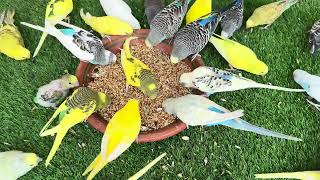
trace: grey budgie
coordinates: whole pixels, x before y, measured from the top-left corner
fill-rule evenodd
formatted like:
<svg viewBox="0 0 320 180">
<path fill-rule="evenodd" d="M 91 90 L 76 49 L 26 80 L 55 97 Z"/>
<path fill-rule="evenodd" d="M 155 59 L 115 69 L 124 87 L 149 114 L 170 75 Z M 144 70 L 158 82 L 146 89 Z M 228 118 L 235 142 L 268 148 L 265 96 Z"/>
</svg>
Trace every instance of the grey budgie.
<svg viewBox="0 0 320 180">
<path fill-rule="evenodd" d="M 161 10 L 165 8 L 165 1 L 163 0 L 145 0 L 144 4 L 145 10 L 145 15 L 147 16 L 147 20 L 149 24 L 150 24 L 152 20 Z"/>
<path fill-rule="evenodd" d="M 222 10 L 222 14 L 221 25 L 222 29 L 221 36 L 225 38 L 230 38 L 234 33 L 236 31 L 242 26 L 243 18 L 244 0 L 233 0 L 235 1 Z"/>
<path fill-rule="evenodd" d="M 311 47 L 310 52 L 311 54 L 315 54 L 316 52 L 320 47 L 320 20 L 316 22 L 312 27 L 310 31 L 310 33 L 309 42 Z"/>
<path fill-rule="evenodd" d="M 201 18 L 187 25 L 180 30 L 177 34 L 174 40 L 173 48 L 170 59 L 171 59 L 171 62 L 175 64 L 191 55 L 195 55 L 197 54 L 205 47 L 209 40 L 211 36 L 214 32 L 217 26 L 221 19 L 221 14 L 216 12 L 212 12 L 209 16 Z"/>
<path fill-rule="evenodd" d="M 190 1 L 191 0 L 176 0 L 173 2 L 158 13 L 152 20 L 150 24 L 150 32 L 145 42 L 148 47 L 156 46 L 158 44 L 164 40 L 170 38 L 172 38 L 179 29 L 180 25 L 181 25 L 187 11 L 188 5 Z"/>
</svg>

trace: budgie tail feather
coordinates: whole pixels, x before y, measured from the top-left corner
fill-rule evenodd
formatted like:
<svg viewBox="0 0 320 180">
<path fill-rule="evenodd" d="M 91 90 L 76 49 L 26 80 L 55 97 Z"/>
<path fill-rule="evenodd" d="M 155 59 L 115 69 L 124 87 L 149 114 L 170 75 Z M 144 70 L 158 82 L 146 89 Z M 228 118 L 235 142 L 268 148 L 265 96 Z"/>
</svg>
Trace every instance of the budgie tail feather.
<svg viewBox="0 0 320 180">
<path fill-rule="evenodd" d="M 259 179 L 272 179 L 279 178 L 296 179 L 304 179 L 305 176 L 303 172 L 291 172 L 293 173 L 287 172 L 289 173 L 272 173 L 260 174 L 256 174 L 255 177 Z"/>
</svg>

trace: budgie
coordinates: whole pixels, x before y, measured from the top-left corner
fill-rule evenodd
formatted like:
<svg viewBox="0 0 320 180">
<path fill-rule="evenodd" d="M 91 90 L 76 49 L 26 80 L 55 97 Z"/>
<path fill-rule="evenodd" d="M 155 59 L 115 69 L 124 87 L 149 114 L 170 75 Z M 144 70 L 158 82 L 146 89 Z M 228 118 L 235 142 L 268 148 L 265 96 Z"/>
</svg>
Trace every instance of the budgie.
<svg viewBox="0 0 320 180">
<path fill-rule="evenodd" d="M 103 37 L 110 35 L 129 35 L 133 33 L 133 28 L 127 23 L 115 17 L 109 16 L 97 17 L 93 16 L 89 13 L 88 12 L 86 13 L 83 12 L 83 9 L 80 10 L 80 14 L 81 18 L 85 21 L 85 23 L 92 27 L 92 29 L 98 32 Z"/>
<path fill-rule="evenodd" d="M 139 101 L 135 99 L 130 99 L 125 106 L 116 113 L 109 122 L 106 128 L 101 144 L 101 151 L 99 154 L 84 172 L 83 176 L 91 172 L 87 178 L 89 180 L 93 179 L 96 174 L 105 166 L 110 162 L 117 158 L 130 147 L 137 137 L 140 131 L 141 123 L 141 118 L 139 108 Z"/>
<path fill-rule="evenodd" d="M 103 65 L 109 65 L 117 61 L 116 55 L 109 51 L 104 48 L 102 41 L 91 33 L 78 27 L 72 25 L 61 21 L 58 23 L 68 28 L 62 29 L 57 29 L 53 26 L 49 25 L 48 24 L 47 29 L 42 28 L 42 27 L 23 22 L 21 24 L 25 25 L 29 27 L 40 31 L 44 31 L 57 38 L 62 45 L 67 49 L 75 56 L 81 60 L 87 62 L 94 64 Z"/>
<path fill-rule="evenodd" d="M 139 21 L 132 15 L 132 11 L 131 9 L 125 1 L 121 0 L 100 0 L 100 3 L 105 12 L 108 16 L 112 16 L 117 18 L 129 24 L 134 29 L 140 29 L 141 27 Z"/>
<path fill-rule="evenodd" d="M 73 8 L 73 0 L 50 0 L 46 8 L 45 17 L 45 29 L 47 29 L 49 25 L 51 26 L 55 26 L 56 24 L 64 19 L 72 12 Z M 36 57 L 40 50 L 48 34 L 46 31 L 43 31 L 43 33 L 38 44 L 36 49 L 33 55 L 33 57 Z"/>
<path fill-rule="evenodd" d="M 82 122 L 87 119 L 90 115 L 96 111 L 104 108 L 111 104 L 111 98 L 103 93 L 95 91 L 87 87 L 81 87 L 74 91 L 72 95 L 67 98 L 59 107 L 52 116 L 47 123 L 42 129 L 40 133 L 40 137 L 48 136 L 56 134 L 55 140 L 51 150 L 46 160 L 46 165 L 47 167 L 58 149 L 62 141 L 68 130 L 77 124 Z M 58 125 L 50 129 L 47 129 L 58 115 L 60 121 Z"/>
<path fill-rule="evenodd" d="M 310 31 L 309 42 L 311 48 L 310 51 L 311 54 L 315 54 L 317 52 L 320 47 L 320 20 L 316 22 L 315 22 Z"/>
<path fill-rule="evenodd" d="M 249 48 L 241 44 L 236 42 L 229 39 L 226 39 L 214 34 L 210 39 L 209 41 L 214 45 L 217 50 L 221 55 L 232 67 L 249 72 L 253 74 L 260 75 L 264 75 L 268 73 L 268 67 L 263 61 L 259 60 L 254 52 Z"/>
<path fill-rule="evenodd" d="M 145 15 L 147 16 L 147 20 L 149 24 L 150 24 L 152 20 L 161 10 L 165 8 L 165 1 L 163 0 L 144 0 Z"/>
<path fill-rule="evenodd" d="M 164 40 L 167 39 L 172 38 L 179 29 L 186 14 L 188 6 L 190 0 L 175 0 L 170 4 L 160 11 L 152 20 L 150 24 L 150 31 L 147 38 L 146 38 L 145 42 L 148 47 L 152 47 L 155 46 L 160 43 Z"/>
<path fill-rule="evenodd" d="M 301 139 L 276 132 L 265 129 L 251 124 L 246 121 L 238 118 L 243 115 L 241 110 L 232 112 L 222 107 L 210 100 L 202 96 L 194 95 L 188 95 L 176 98 L 172 98 L 168 99 L 163 102 L 163 107 L 167 113 L 176 115 L 178 118 L 188 125 L 216 126 L 220 125 L 229 127 L 235 129 L 251 132 L 262 135 L 296 141 L 302 141 Z"/>
<path fill-rule="evenodd" d="M 234 2 L 232 3 L 224 9 L 222 14 L 221 25 L 222 29 L 221 36 L 225 38 L 231 38 L 229 37 L 233 36 L 234 32 L 241 28 L 243 20 L 244 2 L 244 0 L 234 0 Z"/>
<path fill-rule="evenodd" d="M 258 83 L 254 81 L 226 71 L 215 68 L 203 66 L 200 66 L 191 72 L 182 74 L 180 78 L 180 83 L 186 87 L 198 89 L 203 92 L 209 95 L 220 92 L 224 92 L 233 91 L 251 88 L 262 88 L 278 90 L 293 92 L 305 92 L 305 89 L 292 89 L 281 87 L 264 84 Z"/>
<path fill-rule="evenodd" d="M 8 151 L 6 152 L 0 152 L 0 180 L 15 180 L 29 172 L 31 170 L 38 165 L 38 163 L 42 161 L 43 160 L 36 155 L 37 154 L 31 153 L 26 153 L 19 151 Z"/>
<path fill-rule="evenodd" d="M 29 59 L 30 57 L 30 52 L 27 48 L 26 50 L 23 39 L 18 29 L 14 24 L 14 16 L 15 12 L 13 11 L 2 11 L 0 15 L 0 53 L 2 53 L 13 59 L 18 60 L 22 60 Z"/>
<path fill-rule="evenodd" d="M 298 2 L 298 0 L 281 0 L 279 1 L 264 5 L 256 9 L 255 10 L 252 15 L 247 21 L 246 24 L 246 28 L 249 28 L 258 26 L 263 25 L 267 25 L 263 28 L 266 28 L 270 26 L 273 22 L 281 16 L 283 12 L 290 8 L 290 7 Z"/>
<path fill-rule="evenodd" d="M 187 13 L 186 18 L 186 24 L 188 24 L 195 21 L 200 18 L 205 16 L 206 15 L 210 14 L 212 11 L 212 0 L 196 0 L 192 6 L 190 8 Z"/>
<path fill-rule="evenodd" d="M 54 80 L 47 84 L 42 86 L 39 88 L 35 98 L 34 97 L 34 102 L 35 102 L 44 107 L 50 107 L 57 108 L 65 99 L 68 94 L 69 90 L 72 88 L 79 86 L 79 84 L 78 80 L 76 76 L 67 74 L 63 76 L 59 79 Z"/>
<path fill-rule="evenodd" d="M 121 50 L 121 63 L 124 73 L 126 77 L 127 89 L 129 85 L 134 86 L 140 89 L 141 91 L 152 99 L 154 99 L 158 96 L 159 90 L 158 92 L 157 82 L 154 75 L 151 71 L 149 67 L 140 60 L 132 56 L 131 52 L 130 51 L 130 41 L 137 38 L 138 37 L 131 37 L 127 38 L 123 46 L 123 50 Z"/>
<path fill-rule="evenodd" d="M 172 63 L 176 64 L 177 63 L 191 55 L 194 55 L 194 57 L 205 47 L 209 40 L 211 36 L 214 32 L 217 26 L 221 19 L 220 13 L 212 12 L 209 16 L 202 18 L 199 19 L 187 25 L 180 30 L 178 32 L 175 37 L 172 50 L 170 59 Z"/>
<path fill-rule="evenodd" d="M 320 103 L 320 77 L 315 75 L 309 74 L 308 72 L 298 69 L 293 72 L 293 75 L 295 82 L 299 84 L 305 90 L 308 95 L 314 99 L 319 103 Z M 316 104 L 308 100 L 309 103 L 314 106 L 320 111 L 320 104 Z"/>
<path fill-rule="evenodd" d="M 274 173 L 260 174 L 256 174 L 255 177 L 259 179 L 278 179 L 282 178 L 291 179 L 310 180 L 320 180 L 320 171 L 304 171 L 302 172 L 292 172 Z"/>
</svg>

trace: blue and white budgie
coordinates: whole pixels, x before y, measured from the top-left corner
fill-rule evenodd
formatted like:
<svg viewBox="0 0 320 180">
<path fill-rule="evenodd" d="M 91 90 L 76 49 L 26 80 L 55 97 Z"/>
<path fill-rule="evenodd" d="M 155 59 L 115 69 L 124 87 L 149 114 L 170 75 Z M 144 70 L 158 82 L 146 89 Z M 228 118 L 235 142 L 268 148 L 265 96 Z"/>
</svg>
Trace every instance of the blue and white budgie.
<svg viewBox="0 0 320 180">
<path fill-rule="evenodd" d="M 209 40 L 211 36 L 214 32 L 217 26 L 221 19 L 221 15 L 220 13 L 212 12 L 210 15 L 199 19 L 189 24 L 188 24 L 180 30 L 179 30 L 174 39 L 173 49 L 170 58 L 172 63 L 176 64 L 177 63 L 191 55 L 195 56 L 205 47 Z"/>
<path fill-rule="evenodd" d="M 52 81 L 48 84 L 44 85 L 39 88 L 35 98 L 34 97 L 34 102 L 44 107 L 49 107 L 58 108 L 60 104 L 64 101 L 70 89 L 79 86 L 79 83 L 77 77 L 73 75 L 67 74 L 58 79 Z"/>
<path fill-rule="evenodd" d="M 261 135 L 268 136 L 285 139 L 296 141 L 302 141 L 301 139 L 276 132 L 265 129 L 261 127 L 256 126 L 245 121 L 239 118 L 239 117 L 243 115 L 241 111 L 230 112 L 230 111 L 208 99 L 202 96 L 189 94 L 189 95 L 184 96 L 176 98 L 171 98 L 164 101 L 163 107 L 167 113 L 176 115 L 179 119 L 188 125 L 195 125 L 216 126 L 221 125 L 240 130 L 256 133 Z"/>
<path fill-rule="evenodd" d="M 163 0 L 146 0 L 144 1 L 145 15 L 147 16 L 147 20 L 149 24 L 150 24 L 153 19 L 161 10 L 165 8 L 165 1 Z"/>
<path fill-rule="evenodd" d="M 170 4 L 159 12 L 152 20 L 150 24 L 150 32 L 148 36 L 145 41 L 145 42 L 148 47 L 152 47 L 155 46 L 160 43 L 164 40 L 167 39 L 172 38 L 179 29 L 186 14 L 190 0 L 176 0 Z"/>
<path fill-rule="evenodd" d="M 109 65 L 117 61 L 116 55 L 109 51 L 104 49 L 102 41 L 91 33 L 87 31 L 73 25 L 61 21 L 57 23 L 68 28 L 64 29 L 58 29 L 51 25 L 48 25 L 46 30 L 42 27 L 30 24 L 25 22 L 21 22 L 21 24 L 40 31 L 46 32 L 51 35 L 57 38 L 63 46 L 71 52 L 75 56 L 81 60 L 87 62 L 94 64 L 101 65 Z"/>
<path fill-rule="evenodd" d="M 310 31 L 309 42 L 311 47 L 310 52 L 311 54 L 315 54 L 320 47 L 320 20 L 316 22 L 315 23 L 312 27 Z"/>
<path fill-rule="evenodd" d="M 36 155 L 37 154 L 31 153 L 26 153 L 19 151 L 9 151 L 5 152 L 0 152 L 0 180 L 15 180 L 24 175 L 30 171 L 35 167 L 39 164 L 38 163 L 42 161 L 43 160 Z"/>
<path fill-rule="evenodd" d="M 243 18 L 244 4 L 244 0 L 233 0 L 235 1 L 222 10 L 222 14 L 221 25 L 222 29 L 221 36 L 225 38 L 230 38 L 234 33 L 236 31 L 242 26 Z"/>
<path fill-rule="evenodd" d="M 307 94 L 318 102 L 320 103 L 320 77 L 315 75 L 309 74 L 308 72 L 298 69 L 293 72 L 293 76 L 296 83 L 297 83 L 302 87 L 303 87 Z M 307 100 L 310 104 L 314 106 L 320 111 L 320 104 L 316 104 L 308 100 Z"/>
<path fill-rule="evenodd" d="M 293 89 L 275 86 L 258 83 L 254 81 L 226 71 L 210 67 L 202 66 L 197 68 L 191 72 L 182 74 L 180 78 L 180 82 L 186 87 L 193 88 L 197 89 L 209 95 L 220 92 L 224 92 L 233 91 L 251 88 L 262 88 L 278 90 L 293 92 L 305 92 L 305 89 Z"/>
<path fill-rule="evenodd" d="M 128 4 L 125 1 L 121 0 L 100 0 L 100 3 L 103 9 L 108 16 L 112 16 L 117 18 L 131 25 L 133 29 L 140 29 L 141 27 L 139 21 L 132 15 L 132 11 Z"/>
</svg>

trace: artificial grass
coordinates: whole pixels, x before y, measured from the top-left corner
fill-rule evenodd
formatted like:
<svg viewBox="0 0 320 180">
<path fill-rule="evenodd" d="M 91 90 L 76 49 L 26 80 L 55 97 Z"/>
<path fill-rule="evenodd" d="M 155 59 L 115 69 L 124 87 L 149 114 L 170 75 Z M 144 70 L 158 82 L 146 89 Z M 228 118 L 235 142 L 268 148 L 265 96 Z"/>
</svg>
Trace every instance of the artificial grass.
<svg viewBox="0 0 320 180">
<path fill-rule="evenodd" d="M 278 91 L 253 89 L 227 93 L 220 93 L 211 97 L 211 99 L 231 110 L 245 109 L 245 119 L 251 123 L 276 131 L 302 138 L 303 142 L 296 142 L 267 137 L 224 127 L 191 128 L 176 136 L 160 142 L 144 144 L 133 144 L 130 149 L 106 167 L 97 175 L 96 179 L 125 179 L 132 175 L 145 165 L 163 152 L 168 152 L 167 156 L 146 174 L 142 179 L 177 179 L 181 174 L 184 179 L 254 179 L 254 173 L 311 170 L 320 170 L 319 113 L 305 101 L 306 95 L 302 93 L 290 93 Z M 22 62 L 12 60 L 0 54 L 0 83 L 0 151 L 15 150 L 30 151 L 36 153 L 46 159 L 55 137 L 40 138 L 39 131 L 55 110 L 40 108 L 32 102 L 38 87 L 49 82 L 63 74 L 65 69 L 73 73 L 79 61 L 73 57 L 54 37 L 48 37 L 38 56 L 34 59 Z M 257 53 L 258 57 L 268 64 L 270 71 L 266 76 L 257 76 L 243 72 L 244 76 L 263 83 L 271 83 L 275 85 L 296 88 L 300 87 L 293 81 L 292 73 L 295 69 L 300 68 L 315 74 L 320 73 L 319 68 L 320 55 L 313 57 L 308 53 L 307 32 L 315 21 L 320 19 L 320 0 L 301 0 L 287 11 L 267 30 L 256 28 L 252 30 L 247 30 L 243 27 L 234 37 L 237 41 L 250 47 Z M 102 135 L 84 123 L 73 128 L 66 136 L 50 166 L 46 168 L 43 163 L 21 179 L 85 179 L 80 175 L 99 152 Z M 0 10 L 12 8 L 16 10 L 16 23 L 24 37 L 26 46 L 33 52 L 41 35 L 38 31 L 19 25 L 20 20 L 43 26 L 45 8 L 48 1 L 0 0 Z M 71 23 L 89 30 L 90 29 L 80 18 L 78 11 L 82 8 L 94 15 L 105 15 L 98 0 L 91 1 L 85 0 L 74 0 L 74 10 L 71 15 Z M 223 68 L 228 68 L 227 64 L 210 43 L 201 53 L 207 65 Z M 142 0 L 127 0 L 134 13 L 141 23 L 142 27 L 147 27 Z M 246 0 L 245 5 L 245 22 L 252 13 L 254 9 L 264 4 L 271 2 L 271 0 L 258 0 L 252 1 Z M 228 4 L 230 0 L 213 1 L 216 9 Z M 181 136 L 190 136 L 190 141 L 181 140 Z M 86 147 L 79 147 L 83 142 Z"/>
</svg>

